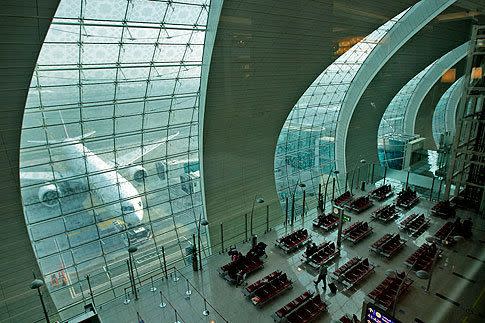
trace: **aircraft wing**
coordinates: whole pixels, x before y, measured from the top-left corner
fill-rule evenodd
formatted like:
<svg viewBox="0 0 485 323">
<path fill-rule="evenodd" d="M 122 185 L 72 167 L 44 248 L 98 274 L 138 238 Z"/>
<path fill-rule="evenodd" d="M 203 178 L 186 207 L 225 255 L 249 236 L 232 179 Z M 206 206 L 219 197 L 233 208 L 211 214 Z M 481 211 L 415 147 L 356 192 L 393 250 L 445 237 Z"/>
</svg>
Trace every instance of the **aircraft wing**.
<svg viewBox="0 0 485 323">
<path fill-rule="evenodd" d="M 144 145 L 143 147 L 139 147 L 135 148 L 131 151 L 126 153 L 121 156 L 117 157 L 116 164 L 119 166 L 124 166 L 132 164 L 143 156 L 157 148 L 163 144 L 179 135 L 179 131 L 177 133 L 169 136 L 161 140 L 154 143 Z"/>
<path fill-rule="evenodd" d="M 22 180 L 39 181 L 49 182 L 47 181 L 53 181 L 56 179 L 60 179 L 61 175 L 60 174 L 56 172 L 54 176 L 54 172 L 46 172 L 48 171 L 42 172 L 31 172 L 21 171 L 20 174 L 20 179 Z"/>
</svg>

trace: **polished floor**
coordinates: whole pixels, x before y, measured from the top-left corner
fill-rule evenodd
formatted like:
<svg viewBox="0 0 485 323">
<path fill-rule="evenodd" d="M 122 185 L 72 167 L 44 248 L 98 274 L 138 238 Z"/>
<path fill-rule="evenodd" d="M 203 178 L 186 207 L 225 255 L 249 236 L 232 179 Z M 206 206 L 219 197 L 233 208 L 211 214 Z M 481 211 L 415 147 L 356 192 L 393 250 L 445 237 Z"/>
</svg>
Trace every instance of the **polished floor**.
<svg viewBox="0 0 485 323">
<path fill-rule="evenodd" d="M 121 298 L 103 306 L 99 311 L 105 322 L 135 322 L 141 318 L 145 323 L 152 322 L 273 322 L 271 314 L 306 290 L 316 290 L 313 282 L 316 272 L 302 264 L 301 257 L 303 250 L 288 255 L 274 245 L 277 238 L 292 230 L 290 226 L 282 225 L 258 237 L 268 244 L 268 255 L 263 269 L 248 278 L 248 282 L 251 283 L 276 270 L 284 270 L 293 282 L 293 288 L 284 293 L 260 309 L 255 307 L 242 293 L 242 288 L 231 286 L 218 275 L 217 268 L 230 261 L 227 254 L 214 254 L 205 260 L 203 271 L 194 273 L 190 267 L 183 268 L 177 273 L 178 281 L 174 281 L 173 270 L 168 279 L 155 280 L 152 285 L 158 290 L 150 292 L 151 283 L 145 284 L 140 291 L 139 300 L 135 301 L 132 296 L 127 297 L 132 300 L 126 306 Z M 477 220 L 474 227 L 473 239 L 460 241 L 457 245 L 451 248 L 445 248 L 442 257 L 437 262 L 433 274 L 429 293 L 425 291 L 428 281 L 420 279 L 413 272 L 409 272 L 409 276 L 414 282 L 409 292 L 397 303 L 396 317 L 403 322 L 485 322 L 484 289 L 485 236 L 483 223 Z M 386 224 L 373 221 L 374 233 L 356 245 L 343 241 L 341 255 L 329 267 L 330 272 L 354 256 L 368 257 L 370 262 L 376 266 L 375 272 L 355 288 L 347 291 L 339 290 L 334 296 L 328 290 L 316 289 L 321 295 L 328 306 L 328 311 L 321 316 L 318 322 L 336 322 L 344 314 L 356 314 L 359 318 L 367 294 L 385 278 L 386 270 L 408 271 L 403 262 L 410 255 L 424 242 L 426 237 L 435 233 L 445 220 L 429 216 L 429 209 L 434 204 L 423 197 L 418 205 L 403 214 L 393 222 Z M 390 232 L 399 232 L 397 224 L 407 215 L 415 212 L 423 213 L 431 219 L 431 226 L 421 236 L 414 238 L 402 233 L 407 242 L 405 247 L 396 255 L 388 260 L 369 251 L 370 245 L 384 234 Z M 316 216 L 315 210 L 311 210 L 304 219 L 299 219 L 293 229 L 303 226 L 309 229 L 313 240 L 317 243 L 327 240 L 336 241 L 336 230 L 330 233 L 314 230 L 311 223 Z M 382 203 L 377 203 L 370 209 L 359 215 L 351 215 L 351 223 L 360 220 L 371 221 L 370 214 L 381 205 L 391 203 L 392 198 Z M 237 246 L 243 253 L 249 249 L 249 243 Z M 204 316 L 204 299 L 204 294 L 209 316 Z M 161 299 L 160 290 L 166 307 L 160 307 Z M 463 218 L 469 215 L 459 211 L 459 215 Z M 192 294 L 186 295 L 188 289 Z"/>
</svg>

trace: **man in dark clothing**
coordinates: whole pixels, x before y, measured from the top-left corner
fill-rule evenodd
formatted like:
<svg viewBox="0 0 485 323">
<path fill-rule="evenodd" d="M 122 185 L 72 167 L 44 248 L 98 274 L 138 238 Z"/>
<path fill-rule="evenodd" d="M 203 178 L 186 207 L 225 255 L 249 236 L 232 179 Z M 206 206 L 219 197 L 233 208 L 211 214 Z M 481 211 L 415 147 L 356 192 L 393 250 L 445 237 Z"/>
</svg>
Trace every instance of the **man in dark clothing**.
<svg viewBox="0 0 485 323">
<path fill-rule="evenodd" d="M 319 273 L 316 281 L 314 281 L 315 285 L 318 286 L 319 282 L 323 280 L 324 286 L 324 290 L 326 290 L 326 282 L 327 268 L 326 264 L 322 264 L 319 269 Z"/>
<path fill-rule="evenodd" d="M 464 238 L 468 239 L 471 238 L 472 234 L 472 229 L 473 223 L 471 219 L 472 218 L 468 218 L 463 221 L 462 230 L 463 228 L 463 234 Z"/>
</svg>

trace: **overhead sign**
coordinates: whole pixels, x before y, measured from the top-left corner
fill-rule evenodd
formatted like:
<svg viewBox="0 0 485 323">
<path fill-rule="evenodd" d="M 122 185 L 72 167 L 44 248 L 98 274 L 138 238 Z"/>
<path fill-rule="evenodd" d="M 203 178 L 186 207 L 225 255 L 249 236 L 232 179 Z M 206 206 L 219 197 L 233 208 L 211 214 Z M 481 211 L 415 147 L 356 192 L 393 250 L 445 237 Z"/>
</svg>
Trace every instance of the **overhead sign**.
<svg viewBox="0 0 485 323">
<path fill-rule="evenodd" d="M 367 303 L 364 322 L 369 323 L 401 323 L 400 321 L 395 318 L 373 304 L 371 303 Z"/>
</svg>

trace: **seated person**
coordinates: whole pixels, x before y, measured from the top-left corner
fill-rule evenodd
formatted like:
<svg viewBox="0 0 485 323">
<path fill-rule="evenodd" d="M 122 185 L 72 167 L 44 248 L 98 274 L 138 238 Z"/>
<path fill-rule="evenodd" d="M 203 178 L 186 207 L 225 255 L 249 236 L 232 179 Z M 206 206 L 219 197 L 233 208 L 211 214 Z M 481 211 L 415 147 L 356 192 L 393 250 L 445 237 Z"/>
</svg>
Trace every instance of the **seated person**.
<svg viewBox="0 0 485 323">
<path fill-rule="evenodd" d="M 472 218 L 468 218 L 464 220 L 462 225 L 463 237 L 467 239 L 471 238 L 472 234 L 472 229 L 473 223 L 471 219 Z"/>
<path fill-rule="evenodd" d="M 255 258 L 259 259 L 261 257 L 266 255 L 265 250 L 266 246 L 268 245 L 264 244 L 266 243 L 260 242 L 257 244 L 252 248 L 250 250 L 247 254 L 246 256 L 250 258 Z"/>
<path fill-rule="evenodd" d="M 457 217 L 454 223 L 454 231 L 456 234 L 457 235 L 463 235 L 463 229 L 460 217 Z"/>
<path fill-rule="evenodd" d="M 231 256 L 231 260 L 232 262 L 236 262 L 240 260 L 242 256 L 242 253 L 238 251 L 234 253 Z"/>
<path fill-rule="evenodd" d="M 307 257 L 313 254 L 317 249 L 317 245 L 313 242 L 309 244 L 308 244 L 306 249 L 305 254 Z"/>
<path fill-rule="evenodd" d="M 245 273 L 241 270 L 239 270 L 236 274 L 235 281 L 235 285 L 238 286 L 242 284 L 245 280 L 247 274 Z"/>
</svg>

